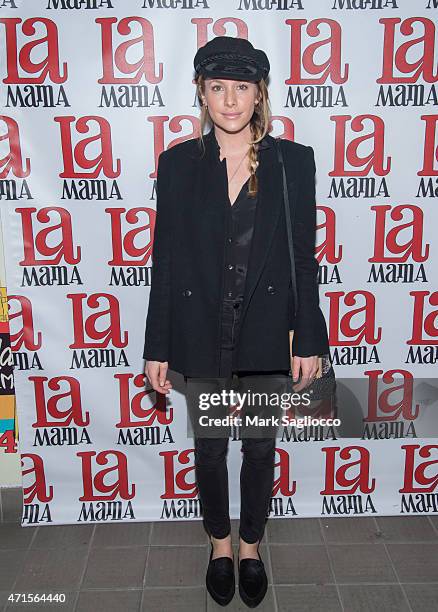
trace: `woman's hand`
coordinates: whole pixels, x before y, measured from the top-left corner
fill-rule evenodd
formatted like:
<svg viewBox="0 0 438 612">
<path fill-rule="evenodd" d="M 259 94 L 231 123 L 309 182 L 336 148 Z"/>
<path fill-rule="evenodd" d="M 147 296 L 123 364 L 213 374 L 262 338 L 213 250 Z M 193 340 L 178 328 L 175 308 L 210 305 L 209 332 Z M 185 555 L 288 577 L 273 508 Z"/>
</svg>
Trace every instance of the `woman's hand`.
<svg viewBox="0 0 438 612">
<path fill-rule="evenodd" d="M 146 361 L 145 370 L 145 374 L 149 382 L 154 390 L 163 394 L 168 394 L 172 386 L 171 382 L 166 378 L 168 367 L 168 362 L 163 362 L 155 361 L 149 360 L 151 361 Z"/>
<path fill-rule="evenodd" d="M 293 355 L 291 367 L 292 378 L 296 381 L 299 377 L 300 367 L 301 369 L 302 377 L 301 381 L 297 385 L 293 386 L 294 391 L 299 392 L 312 382 L 318 370 L 319 363 L 318 359 L 318 355 L 306 357 L 294 356 Z"/>
</svg>

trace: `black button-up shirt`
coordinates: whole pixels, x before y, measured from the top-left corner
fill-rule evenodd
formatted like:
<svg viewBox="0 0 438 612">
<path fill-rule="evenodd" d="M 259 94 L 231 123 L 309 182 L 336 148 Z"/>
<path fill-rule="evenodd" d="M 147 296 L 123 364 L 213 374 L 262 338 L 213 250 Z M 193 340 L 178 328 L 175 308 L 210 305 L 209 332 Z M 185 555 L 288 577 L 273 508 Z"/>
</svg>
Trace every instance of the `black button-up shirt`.
<svg viewBox="0 0 438 612">
<path fill-rule="evenodd" d="M 248 196 L 249 178 L 242 187 L 233 205 L 231 205 L 228 193 L 228 182 L 226 158 L 220 160 L 220 147 L 215 135 L 213 126 L 207 136 L 207 140 L 212 144 L 214 152 L 212 159 L 219 173 L 221 190 L 220 195 L 226 211 L 225 260 L 223 299 L 243 299 L 251 242 L 254 230 L 255 213 L 257 202 L 257 196 L 253 197 Z"/>
<path fill-rule="evenodd" d="M 243 299 L 248 263 L 250 247 L 254 228 L 254 221 L 257 199 L 248 195 L 249 178 L 242 188 L 234 204 L 232 206 L 228 197 L 226 203 L 227 209 L 227 232 L 225 250 L 224 298 L 231 299 L 239 298 Z"/>
</svg>

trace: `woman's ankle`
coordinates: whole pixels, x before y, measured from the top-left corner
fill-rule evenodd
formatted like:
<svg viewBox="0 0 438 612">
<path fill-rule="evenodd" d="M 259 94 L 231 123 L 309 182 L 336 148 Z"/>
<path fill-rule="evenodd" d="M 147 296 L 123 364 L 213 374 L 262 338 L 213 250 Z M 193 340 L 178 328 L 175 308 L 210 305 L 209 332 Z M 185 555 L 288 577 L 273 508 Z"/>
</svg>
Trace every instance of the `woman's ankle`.
<svg viewBox="0 0 438 612">
<path fill-rule="evenodd" d="M 240 535 L 239 538 L 239 559 L 247 558 L 251 558 L 258 559 L 259 557 L 258 551 L 260 540 L 258 540 L 254 543 L 249 543 L 244 540 Z"/>
<path fill-rule="evenodd" d="M 217 558 L 223 556 L 228 556 L 232 558 L 233 554 L 231 534 L 230 534 L 224 538 L 215 538 L 214 536 L 210 536 L 210 541 L 212 545 L 213 549 L 213 558 Z"/>
</svg>

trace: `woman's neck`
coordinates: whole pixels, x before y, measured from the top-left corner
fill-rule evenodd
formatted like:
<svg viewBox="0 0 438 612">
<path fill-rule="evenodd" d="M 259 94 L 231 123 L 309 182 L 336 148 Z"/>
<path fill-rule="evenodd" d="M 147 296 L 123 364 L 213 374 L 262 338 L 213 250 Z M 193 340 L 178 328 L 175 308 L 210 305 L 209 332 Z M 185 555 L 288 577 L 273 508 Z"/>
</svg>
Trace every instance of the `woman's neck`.
<svg viewBox="0 0 438 612">
<path fill-rule="evenodd" d="M 252 136 L 249 123 L 247 126 L 237 133 L 228 133 L 215 125 L 214 127 L 216 139 L 220 147 L 222 158 L 227 157 L 238 157 L 244 154 L 249 146 L 249 141 L 251 140 Z"/>
</svg>

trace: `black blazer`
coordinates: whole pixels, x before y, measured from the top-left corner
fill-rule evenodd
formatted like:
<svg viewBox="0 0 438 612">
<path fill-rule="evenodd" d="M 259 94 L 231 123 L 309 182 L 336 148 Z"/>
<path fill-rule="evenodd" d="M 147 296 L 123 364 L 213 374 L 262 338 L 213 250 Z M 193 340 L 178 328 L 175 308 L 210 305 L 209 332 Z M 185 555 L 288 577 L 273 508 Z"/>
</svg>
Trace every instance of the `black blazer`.
<svg viewBox="0 0 438 612">
<path fill-rule="evenodd" d="M 156 217 L 152 257 L 153 261 L 143 357 L 148 360 L 167 361 L 169 368 L 186 376 L 219 377 L 221 305 L 224 268 L 225 220 L 224 198 L 217 195 L 223 191 L 223 183 L 218 185 L 217 158 L 219 151 L 213 127 L 204 138 L 206 150 L 203 156 L 195 138 L 177 144 L 160 154 L 158 163 Z M 284 208 L 281 166 L 277 157 L 274 138 L 268 134 L 259 145 L 258 194 L 253 237 L 250 251 L 237 349 L 237 370 L 288 370 L 290 366 L 288 329 L 294 329 L 292 353 L 299 356 L 320 355 L 329 351 L 326 321 L 320 308 L 317 277 L 318 263 L 315 257 L 316 218 L 314 153 L 312 147 L 287 140 L 283 140 L 283 153 L 287 179 L 293 182 L 297 198 L 290 198 L 291 209 L 295 208 L 293 234 L 299 308 L 295 319 Z"/>
</svg>

